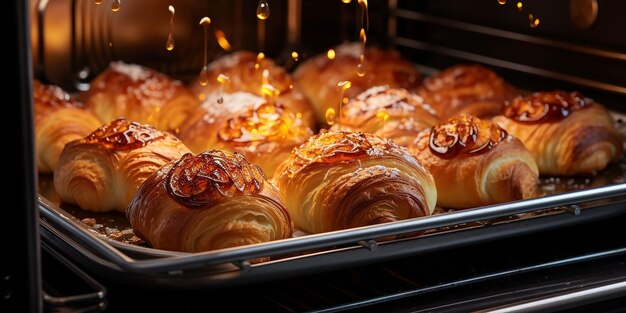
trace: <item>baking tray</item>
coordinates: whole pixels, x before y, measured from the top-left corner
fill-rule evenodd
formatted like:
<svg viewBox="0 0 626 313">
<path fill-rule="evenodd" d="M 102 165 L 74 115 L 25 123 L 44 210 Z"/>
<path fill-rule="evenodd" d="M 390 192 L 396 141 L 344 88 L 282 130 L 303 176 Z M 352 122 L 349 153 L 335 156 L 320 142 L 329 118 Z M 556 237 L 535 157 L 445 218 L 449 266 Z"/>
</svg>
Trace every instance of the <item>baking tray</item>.
<svg viewBox="0 0 626 313">
<path fill-rule="evenodd" d="M 39 175 L 39 202 L 42 237 L 45 242 L 63 252 L 69 258 L 109 279 L 154 288 L 194 289 L 241 285 L 351 267 L 423 253 L 550 229 L 626 214 L 626 157 L 619 162 L 611 164 L 594 178 L 541 177 L 538 186 L 546 195 L 540 197 L 458 211 L 438 210 L 433 216 L 312 235 L 296 232 L 293 238 L 246 246 L 196 253 L 185 253 L 153 249 L 134 235 L 124 214 L 119 212 L 103 213 L 86 212 L 77 207 L 61 203 L 54 191 L 50 175 Z M 613 113 L 618 128 L 626 138 L 623 115 Z M 377 241 L 376 238 L 416 233 L 393 240 Z M 270 257 L 269 261 L 253 264 L 248 261 L 261 257 Z"/>
</svg>

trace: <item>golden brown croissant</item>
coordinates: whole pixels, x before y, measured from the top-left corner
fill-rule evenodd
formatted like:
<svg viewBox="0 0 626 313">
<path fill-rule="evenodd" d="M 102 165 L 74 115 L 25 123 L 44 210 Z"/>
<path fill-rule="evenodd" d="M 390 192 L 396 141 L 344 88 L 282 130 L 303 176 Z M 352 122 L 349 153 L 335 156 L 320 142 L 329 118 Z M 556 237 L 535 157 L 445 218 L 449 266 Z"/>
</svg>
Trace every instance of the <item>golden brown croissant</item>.
<svg viewBox="0 0 626 313">
<path fill-rule="evenodd" d="M 397 51 L 380 49 L 372 47 L 366 48 L 364 52 L 366 68 L 365 75 L 361 78 L 357 72 L 357 67 L 360 61 L 361 48 L 360 43 L 341 44 L 335 48 L 335 55 L 334 59 L 329 59 L 326 54 L 316 56 L 301 63 L 294 72 L 294 77 L 296 84 L 313 105 L 319 123 L 325 124 L 325 115 L 328 108 L 334 108 L 336 112 L 341 96 L 337 89 L 338 82 L 351 81 L 351 88 L 347 89 L 344 96 L 350 99 L 370 88 L 376 86 L 387 85 L 392 88 L 401 88 L 413 90 L 421 83 L 421 75 L 413 64 L 403 58 Z"/>
<path fill-rule="evenodd" d="M 600 104 L 584 96 L 578 92 L 557 91 L 547 92 L 537 92 L 527 96 L 519 96 L 508 102 L 503 110 L 503 115 L 494 118 L 495 122 L 522 141 L 534 156 L 542 175 L 563 175 L 567 176 L 584 175 L 593 175 L 604 168 L 612 161 L 620 160 L 623 153 L 622 138 L 614 127 L 614 123 L 608 111 Z"/>
<path fill-rule="evenodd" d="M 382 223 L 430 215 L 434 210 L 437 197 L 436 188 L 432 177 L 407 150 L 388 140 L 373 135 L 356 132 L 329 131 L 323 130 L 318 134 L 313 136 L 301 146 L 293 150 L 289 158 L 282 163 L 275 174 L 274 179 L 284 199 L 296 227 L 306 232 L 317 233 Z"/>
<path fill-rule="evenodd" d="M 425 104 L 420 97 L 402 88 L 390 88 L 386 86 L 377 86 L 367 90 L 345 104 L 342 109 L 339 123 L 333 125 L 330 130 L 358 131 L 372 134 L 393 140 L 396 144 L 407 147 L 412 141 L 420 130 L 434 126 L 439 120 L 434 111 L 429 105 Z"/>
<path fill-rule="evenodd" d="M 488 120 L 481 120 L 469 114 L 462 114 L 438 124 L 430 129 L 420 132 L 409 149 L 434 177 L 437 187 L 437 205 L 446 208 L 467 208 L 529 198 L 535 196 L 538 176 L 537 166 L 531 154 L 518 139 L 512 136 L 495 124 Z"/>
<path fill-rule="evenodd" d="M 109 67 L 92 81 L 90 89 L 80 95 L 81 100 L 86 104 L 86 109 L 92 111 L 103 121 L 109 121 L 121 117 L 141 123 L 152 125 L 161 130 L 176 132 L 180 124 L 197 104 L 197 100 L 193 95 L 182 83 L 154 70 L 138 65 L 119 62 L 111 62 Z"/>
<path fill-rule="evenodd" d="M 54 172 L 54 188 L 64 203 L 76 204 L 84 210 L 100 212 L 116 210 L 124 212 L 134 194 L 141 184 L 147 177 L 169 161 L 177 159 L 186 153 L 190 152 L 186 146 L 171 133 L 158 131 L 151 126 L 134 122 L 121 118 L 102 126 L 83 139 L 73 141 L 67 144 L 60 157 Z"/>
<path fill-rule="evenodd" d="M 425 79 L 423 85 L 416 91 L 425 101 L 432 106 L 443 120 L 463 113 L 468 113 L 480 118 L 490 118 L 499 114 L 505 102 L 518 94 L 516 90 L 490 69 L 476 64 L 469 65 L 459 64 L 446 69 L 434 76 Z"/>
<path fill-rule="evenodd" d="M 279 103 L 269 102 L 248 93 L 238 92 L 238 93 L 221 95 L 221 103 L 217 103 L 216 94 L 210 95 L 208 101 L 192 114 L 180 134 L 180 138 L 193 151 L 197 153 L 210 149 L 219 149 L 239 152 L 245 156 L 247 160 L 260 166 L 268 177 L 272 177 L 276 168 L 281 161 L 287 158 L 292 149 L 307 140 L 313 133 L 297 115 Z"/>
<path fill-rule="evenodd" d="M 311 128 L 315 128 L 316 122 L 310 102 L 294 85 L 291 75 L 284 69 L 268 58 L 257 58 L 257 54 L 247 51 L 236 51 L 215 60 L 208 65 L 208 84 L 204 87 L 197 78 L 191 85 L 192 91 L 202 99 L 210 94 L 221 91 L 225 93 L 246 92 L 262 96 L 263 84 L 270 84 L 278 94 L 275 100 L 294 112 L 300 114 L 304 122 Z M 221 74 L 229 78 L 224 83 L 220 84 L 217 79 Z M 263 77 L 265 72 L 267 76 Z"/>
<path fill-rule="evenodd" d="M 188 252 L 198 252 L 259 243 L 291 237 L 293 229 L 291 220 L 276 188 L 267 181 L 259 167 L 247 161 L 242 155 L 218 150 L 209 150 L 197 155 L 186 154 L 181 159 L 169 163 L 153 174 L 141 185 L 126 212 L 135 234 L 157 249 Z"/>
<path fill-rule="evenodd" d="M 62 151 L 66 143 L 84 137 L 99 127 L 102 123 L 96 116 L 82 108 L 82 104 L 76 100 L 72 99 L 70 95 L 57 86 L 43 84 L 38 81 L 34 81 L 33 86 L 34 108 L 35 136 L 35 141 L 37 165 L 38 172 L 43 173 L 52 173 Z"/>
</svg>

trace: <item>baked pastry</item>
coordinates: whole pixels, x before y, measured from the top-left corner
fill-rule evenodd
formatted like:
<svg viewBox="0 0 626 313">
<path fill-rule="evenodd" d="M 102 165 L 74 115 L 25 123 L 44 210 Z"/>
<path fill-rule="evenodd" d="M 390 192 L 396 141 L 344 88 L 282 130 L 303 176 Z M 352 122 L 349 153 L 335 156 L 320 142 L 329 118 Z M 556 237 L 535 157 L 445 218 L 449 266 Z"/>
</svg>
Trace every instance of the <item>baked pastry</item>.
<svg viewBox="0 0 626 313">
<path fill-rule="evenodd" d="M 126 214 L 135 234 L 157 249 L 187 252 L 198 252 L 259 243 L 291 237 L 293 229 L 291 220 L 277 190 L 265 177 L 259 167 L 247 161 L 242 155 L 218 150 L 209 150 L 197 155 L 187 154 L 180 159 L 169 163 L 150 176 L 140 187 L 128 208 Z"/>
<path fill-rule="evenodd" d="M 418 96 L 402 88 L 391 88 L 387 86 L 377 86 L 369 89 L 352 99 L 342 107 L 340 121 L 332 126 L 330 130 L 358 131 L 372 134 L 393 140 L 397 144 L 406 147 L 412 142 L 419 131 L 434 126 L 439 120 L 433 109 Z"/>
<path fill-rule="evenodd" d="M 240 152 L 251 162 L 260 166 L 266 175 L 271 178 L 279 163 L 287 158 L 292 149 L 307 140 L 314 132 L 293 112 L 286 108 L 280 103 L 270 102 L 251 94 L 240 92 L 221 95 L 222 103 L 216 103 L 216 94 L 210 95 L 208 101 L 192 114 L 179 136 L 193 152 L 198 153 L 210 149 L 217 149 Z"/>
<path fill-rule="evenodd" d="M 67 93 L 58 86 L 43 84 L 38 81 L 33 81 L 33 88 L 36 158 L 38 173 L 52 173 L 60 155 L 66 143 L 84 137 L 99 127 L 102 123 L 96 116 L 82 108 L 82 103 L 74 99 Z"/>
<path fill-rule="evenodd" d="M 180 124 L 197 104 L 197 100 L 193 95 L 182 83 L 154 70 L 135 64 L 127 64 L 120 61 L 110 63 L 109 67 L 101 73 L 91 82 L 90 89 L 80 95 L 80 99 L 85 103 L 86 109 L 93 112 L 103 121 L 110 121 L 120 117 L 124 117 L 132 121 L 152 125 L 161 130 L 176 132 Z"/>
<path fill-rule="evenodd" d="M 274 180 L 281 193 L 296 227 L 308 233 L 318 233 L 382 223 L 430 215 L 434 211 L 437 194 L 433 178 L 408 151 L 389 140 L 372 135 L 357 132 L 329 131 L 323 130 L 318 134 L 310 137 L 308 141 L 293 150 L 290 156 L 280 165 L 275 174 Z"/>
<path fill-rule="evenodd" d="M 463 113 L 467 113 L 480 118 L 490 118 L 499 114 L 505 102 L 519 94 L 517 90 L 491 70 L 481 65 L 475 64 L 460 64 L 448 68 L 434 76 L 425 79 L 422 86 L 418 88 L 417 93 L 423 98 L 425 102 L 431 105 L 443 120 Z"/>
<path fill-rule="evenodd" d="M 103 212 L 116 210 L 124 212 L 134 194 L 144 180 L 151 174 L 168 162 L 179 158 L 186 153 L 190 152 L 182 142 L 169 132 L 161 132 L 151 126 L 119 118 L 102 126 L 84 138 L 68 143 L 61 154 L 54 172 L 54 187 L 63 202 L 76 205 L 85 210 L 99 212 Z"/>
<path fill-rule="evenodd" d="M 420 132 L 409 149 L 434 177 L 437 187 L 437 205 L 445 208 L 458 209 L 481 206 L 529 198 L 537 195 L 536 190 L 538 175 L 537 166 L 531 154 L 518 139 L 512 136 L 495 124 L 488 120 L 481 120 L 469 114 L 463 114 L 440 123 L 430 129 Z"/>
<path fill-rule="evenodd" d="M 365 76 L 358 76 L 357 69 L 362 51 L 361 43 L 347 43 L 335 47 L 335 55 L 334 59 L 329 59 L 326 53 L 316 56 L 301 63 L 294 72 L 294 78 L 297 86 L 312 103 L 319 123 L 324 124 L 327 109 L 334 108 L 336 112 L 341 96 L 337 89 L 338 82 L 351 81 L 351 88 L 345 90 L 344 97 L 350 99 L 370 88 L 376 86 L 387 85 L 392 88 L 401 88 L 413 90 L 421 83 L 421 75 L 413 64 L 403 58 L 396 50 L 385 50 L 374 47 L 367 47 L 364 52 L 366 67 Z"/>
<path fill-rule="evenodd" d="M 192 91 L 202 99 L 211 94 L 216 92 L 233 93 L 241 91 L 263 96 L 263 84 L 270 84 L 274 89 L 278 94 L 274 101 L 281 103 L 293 112 L 300 113 L 304 122 L 311 128 L 316 128 L 315 118 L 309 100 L 295 87 L 291 75 L 283 68 L 278 65 L 270 58 L 258 58 L 256 54 L 249 51 L 237 51 L 216 59 L 209 64 L 207 76 L 208 84 L 204 87 L 197 78 L 191 85 Z M 228 78 L 225 82 L 220 84 L 217 79 L 221 74 Z"/>
<path fill-rule="evenodd" d="M 527 96 L 519 96 L 507 103 L 501 116 L 494 117 L 494 121 L 521 140 L 534 156 L 542 175 L 560 175 L 564 176 L 593 175 L 606 167 L 609 162 L 619 160 L 623 154 L 623 140 L 615 128 L 613 120 L 608 111 L 600 104 L 586 97 L 578 92 L 557 91 L 537 92 Z"/>
</svg>

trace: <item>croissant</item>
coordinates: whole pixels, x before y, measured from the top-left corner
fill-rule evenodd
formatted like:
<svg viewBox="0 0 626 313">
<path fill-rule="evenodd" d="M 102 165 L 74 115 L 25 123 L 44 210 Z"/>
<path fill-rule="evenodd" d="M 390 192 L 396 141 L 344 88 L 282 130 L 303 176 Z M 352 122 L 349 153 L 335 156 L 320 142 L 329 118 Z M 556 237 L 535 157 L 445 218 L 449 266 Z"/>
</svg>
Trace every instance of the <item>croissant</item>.
<svg viewBox="0 0 626 313">
<path fill-rule="evenodd" d="M 83 139 L 73 141 L 67 144 L 61 154 L 53 175 L 55 189 L 63 202 L 77 205 L 84 210 L 102 212 L 117 210 L 123 212 L 126 208 L 134 194 L 144 180 L 152 173 L 168 162 L 179 158 L 186 153 L 190 152 L 186 146 L 171 133 L 158 131 L 151 126 L 120 118 L 103 125 Z"/>
<path fill-rule="evenodd" d="M 120 61 L 110 63 L 109 67 L 92 81 L 90 89 L 80 95 L 80 99 L 85 103 L 86 109 L 93 112 L 103 121 L 109 121 L 122 117 L 141 123 L 152 125 L 161 130 L 176 132 L 180 124 L 197 104 L 197 100 L 193 95 L 182 83 L 154 70 L 135 64 L 127 64 Z"/>
<path fill-rule="evenodd" d="M 437 192 L 433 178 L 408 151 L 389 140 L 372 135 L 358 132 L 328 131 L 323 130 L 318 134 L 310 137 L 308 141 L 293 150 L 290 156 L 280 165 L 275 174 L 274 180 L 282 195 L 296 227 L 306 232 L 317 233 L 382 223 L 425 216 L 432 214 L 437 197 Z"/>
<path fill-rule="evenodd" d="M 291 75 L 282 67 L 269 58 L 261 58 L 249 51 L 237 51 L 216 59 L 208 65 L 208 73 L 205 78 L 209 81 L 206 86 L 202 86 L 198 77 L 191 85 L 191 90 L 202 99 L 215 92 L 234 93 L 239 91 L 246 92 L 261 96 L 267 93 L 277 93 L 275 101 L 282 104 L 293 112 L 300 113 L 302 119 L 309 127 L 314 128 L 316 124 L 314 115 L 309 100 L 295 87 Z M 223 83 L 219 83 L 217 79 L 221 74 L 227 77 Z M 264 84 L 271 85 L 272 89 L 264 89 Z"/>
<path fill-rule="evenodd" d="M 297 114 L 289 110 L 280 103 L 266 101 L 254 95 L 242 92 L 232 94 L 224 94 L 220 96 L 221 103 L 217 103 L 216 94 L 209 95 L 208 100 L 190 116 L 180 134 L 180 138 L 193 151 L 197 153 L 210 149 L 218 149 L 239 152 L 245 156 L 247 160 L 260 166 L 268 177 L 272 177 L 280 162 L 287 158 L 292 149 L 307 140 L 313 133 Z"/>
<path fill-rule="evenodd" d="M 423 101 L 420 97 L 401 88 L 391 88 L 387 86 L 377 86 L 369 89 L 352 99 L 344 105 L 341 112 L 340 121 L 332 126 L 330 130 L 358 131 L 372 134 L 393 140 L 397 145 L 408 146 L 420 130 L 434 126 L 439 120 L 433 109 Z"/>
<path fill-rule="evenodd" d="M 351 81 L 351 88 L 345 90 L 344 96 L 350 99 L 370 88 L 376 86 L 387 85 L 392 88 L 401 88 L 413 90 L 421 83 L 421 75 L 410 61 L 406 60 L 395 50 L 385 50 L 373 47 L 366 48 L 364 53 L 365 75 L 361 77 L 357 72 L 357 68 L 360 62 L 360 56 L 362 49 L 360 43 L 347 43 L 335 47 L 335 57 L 330 60 L 326 54 L 316 56 L 301 63 L 294 72 L 294 77 L 296 84 L 313 105 L 317 119 L 320 123 L 324 123 L 327 109 L 332 108 L 336 110 L 341 96 L 337 89 L 338 82 Z"/>
<path fill-rule="evenodd" d="M 441 122 L 430 129 L 420 132 L 409 149 L 433 176 L 437 187 L 437 205 L 446 208 L 460 209 L 530 198 L 537 195 L 536 189 L 538 177 L 537 166 L 531 154 L 518 139 L 512 136 L 495 124 L 488 120 L 482 120 L 468 114 L 463 114 Z"/>
<path fill-rule="evenodd" d="M 180 159 L 169 163 L 148 177 L 138 190 L 127 209 L 126 214 L 135 234 L 157 249 L 188 252 L 198 252 L 259 243 L 292 237 L 293 225 L 277 190 L 264 176 L 259 167 L 247 161 L 242 155 L 218 150 L 209 150 L 197 155 L 187 154 Z"/>
<path fill-rule="evenodd" d="M 434 76 L 425 79 L 422 86 L 418 87 L 417 94 L 423 98 L 425 102 L 431 105 L 443 120 L 463 113 L 467 113 L 480 118 L 490 118 L 499 114 L 505 102 L 518 94 L 515 88 L 506 82 L 493 71 L 483 66 L 475 64 L 468 65 L 460 64 L 448 68 Z"/>
<path fill-rule="evenodd" d="M 37 167 L 39 173 L 52 173 L 62 151 L 66 143 L 84 137 L 96 129 L 102 124 L 96 116 L 82 108 L 82 103 L 74 99 L 67 93 L 58 86 L 43 84 L 38 81 L 33 81 L 35 140 Z"/>
<path fill-rule="evenodd" d="M 612 118 L 607 110 L 600 104 L 584 96 L 579 92 L 566 92 L 557 90 L 545 92 L 537 92 L 527 96 L 519 96 L 507 103 L 503 110 L 503 114 L 494 118 L 495 122 L 522 141 L 534 156 L 541 174 L 570 176 L 581 175 L 594 175 L 599 171 L 605 168 L 610 162 L 619 160 L 623 154 L 623 141 L 616 129 Z"/>
</svg>

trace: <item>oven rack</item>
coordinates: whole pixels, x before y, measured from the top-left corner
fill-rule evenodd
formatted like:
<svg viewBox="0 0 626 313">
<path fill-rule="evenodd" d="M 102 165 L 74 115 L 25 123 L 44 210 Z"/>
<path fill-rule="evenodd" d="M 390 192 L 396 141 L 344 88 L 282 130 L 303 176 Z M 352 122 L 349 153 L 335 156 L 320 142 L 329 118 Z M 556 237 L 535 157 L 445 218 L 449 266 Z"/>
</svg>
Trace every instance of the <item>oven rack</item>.
<svg viewBox="0 0 626 313">
<path fill-rule="evenodd" d="M 83 265 L 113 277 L 118 276 L 128 282 L 151 283 L 155 286 L 183 288 L 210 287 L 225 285 L 243 284 L 352 266 L 380 261 L 473 243 L 512 236 L 626 214 L 626 183 L 611 185 L 459 211 L 450 212 L 414 219 L 311 235 L 240 247 L 197 253 L 172 252 L 132 245 L 104 238 L 72 219 L 71 215 L 43 197 L 39 197 L 40 221 L 44 240 L 63 251 Z M 442 228 L 446 231 L 427 232 L 419 236 L 379 242 L 376 238 L 433 230 Z M 252 264 L 251 259 L 272 256 L 271 261 Z M 550 210 L 551 214 L 545 214 L 545 210 Z M 136 279 L 128 279 L 129 274 Z"/>
</svg>

